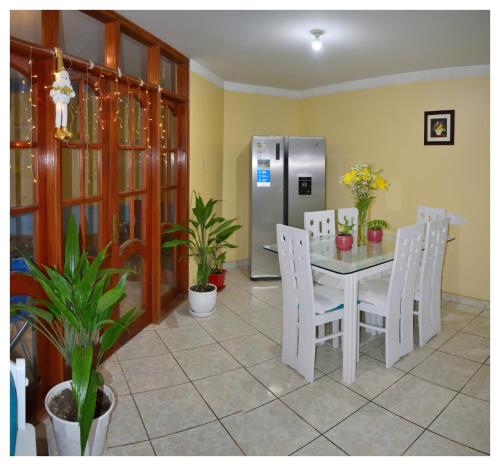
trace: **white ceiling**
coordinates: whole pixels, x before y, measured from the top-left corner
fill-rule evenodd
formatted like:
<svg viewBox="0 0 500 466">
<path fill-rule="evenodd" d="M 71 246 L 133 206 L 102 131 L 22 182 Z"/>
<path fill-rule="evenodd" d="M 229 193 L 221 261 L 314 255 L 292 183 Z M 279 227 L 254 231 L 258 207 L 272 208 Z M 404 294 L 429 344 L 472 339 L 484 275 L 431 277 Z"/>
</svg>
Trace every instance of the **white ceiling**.
<svg viewBox="0 0 500 466">
<path fill-rule="evenodd" d="M 226 81 L 296 90 L 381 76 L 425 70 L 472 65 L 487 65 L 490 61 L 490 31 L 488 11 L 252 11 L 141 11 L 129 10 L 119 12 L 177 49 Z M 312 51 L 310 29 L 320 28 L 326 31 L 322 37 L 323 49 L 318 53 Z"/>
</svg>

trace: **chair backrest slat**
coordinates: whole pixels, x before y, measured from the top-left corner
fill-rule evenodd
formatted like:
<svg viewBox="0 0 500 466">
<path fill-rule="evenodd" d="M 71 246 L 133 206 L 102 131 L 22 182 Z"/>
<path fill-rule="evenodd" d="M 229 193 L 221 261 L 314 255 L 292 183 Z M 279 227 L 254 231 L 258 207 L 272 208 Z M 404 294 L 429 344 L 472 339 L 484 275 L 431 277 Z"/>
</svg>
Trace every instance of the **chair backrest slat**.
<svg viewBox="0 0 500 466">
<path fill-rule="evenodd" d="M 397 233 L 395 255 L 388 291 L 387 304 L 387 355 L 390 366 L 400 358 L 413 350 L 413 307 L 418 270 L 425 229 L 425 224 L 418 224 L 398 229 Z"/>
<path fill-rule="evenodd" d="M 304 212 L 304 229 L 310 232 L 311 238 L 318 238 L 324 236 L 335 235 L 336 230 L 335 227 L 335 210 L 323 210 L 325 211 Z"/>
<path fill-rule="evenodd" d="M 441 314 L 440 310 L 441 300 L 441 285 L 444 256 L 448 237 L 449 217 L 445 217 L 427 223 L 425 239 L 425 246 L 420 277 L 419 323 L 420 339 L 420 345 L 424 344 L 428 340 L 441 331 Z"/>
</svg>

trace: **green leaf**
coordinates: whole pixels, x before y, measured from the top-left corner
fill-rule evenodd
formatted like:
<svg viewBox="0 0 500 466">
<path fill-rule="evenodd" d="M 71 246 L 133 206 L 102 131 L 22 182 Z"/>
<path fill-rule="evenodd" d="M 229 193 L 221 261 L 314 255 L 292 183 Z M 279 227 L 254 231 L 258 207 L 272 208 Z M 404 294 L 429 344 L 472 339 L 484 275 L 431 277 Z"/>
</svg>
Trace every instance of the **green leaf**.
<svg viewBox="0 0 500 466">
<path fill-rule="evenodd" d="M 166 248 L 171 248 L 176 247 L 180 245 L 184 246 L 188 245 L 188 240 L 174 239 L 173 240 L 167 241 L 162 244 L 162 247 L 168 249 Z"/>
<path fill-rule="evenodd" d="M 27 311 L 31 314 L 37 318 L 40 318 L 49 323 L 52 323 L 53 317 L 51 313 L 38 307 L 30 305 L 24 304 L 12 304 L 10 307 L 11 315 L 18 315 L 21 319 L 25 320 L 23 316 L 18 314 L 19 311 Z"/>
<path fill-rule="evenodd" d="M 135 321 L 140 314 L 135 308 L 133 308 L 122 316 L 105 330 L 102 334 L 100 342 L 101 344 L 100 352 L 103 354 L 113 346 L 126 328 L 134 321 Z"/>
<path fill-rule="evenodd" d="M 81 455 L 84 455 L 95 414 L 97 393 L 97 389 L 99 378 L 96 371 L 92 370 L 87 390 L 87 394 L 85 398 L 81 416 L 79 419 L 80 433 Z"/>
<path fill-rule="evenodd" d="M 123 298 L 125 294 L 122 288 L 113 288 L 107 292 L 98 300 L 96 312 L 100 313 L 112 307 L 116 304 Z"/>
<path fill-rule="evenodd" d="M 79 240 L 78 227 L 74 217 L 71 213 L 66 228 L 65 256 L 64 261 L 64 275 L 72 279 L 79 264 L 79 258 L 80 254 L 79 247 Z"/>
</svg>

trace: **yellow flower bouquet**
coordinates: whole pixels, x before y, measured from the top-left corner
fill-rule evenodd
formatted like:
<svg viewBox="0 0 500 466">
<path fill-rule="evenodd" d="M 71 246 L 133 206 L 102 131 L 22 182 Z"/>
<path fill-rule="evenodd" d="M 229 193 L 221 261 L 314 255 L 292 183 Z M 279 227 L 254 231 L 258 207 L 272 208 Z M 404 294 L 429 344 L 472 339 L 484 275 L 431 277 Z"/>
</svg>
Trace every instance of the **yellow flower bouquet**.
<svg viewBox="0 0 500 466">
<path fill-rule="evenodd" d="M 358 210 L 359 215 L 358 220 L 358 246 L 367 245 L 366 234 L 366 226 L 368 209 L 375 198 L 373 195 L 374 191 L 379 190 L 387 191 L 389 185 L 387 180 L 380 175 L 381 171 L 376 169 L 372 164 L 363 162 L 352 165 L 349 171 L 344 174 L 340 179 L 340 183 L 351 189 L 355 202 L 355 206 Z"/>
</svg>

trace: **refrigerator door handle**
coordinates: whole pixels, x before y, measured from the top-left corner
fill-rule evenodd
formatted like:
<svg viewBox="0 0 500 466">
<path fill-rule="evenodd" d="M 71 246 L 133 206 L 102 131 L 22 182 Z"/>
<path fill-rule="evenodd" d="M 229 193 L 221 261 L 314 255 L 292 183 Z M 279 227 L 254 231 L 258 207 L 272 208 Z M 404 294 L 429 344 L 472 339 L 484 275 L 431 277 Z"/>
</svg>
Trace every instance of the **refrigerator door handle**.
<svg viewBox="0 0 500 466">
<path fill-rule="evenodd" d="M 278 162 L 280 159 L 280 143 L 277 143 L 275 147 L 276 152 L 274 153 L 276 154 L 275 158 Z"/>
</svg>

